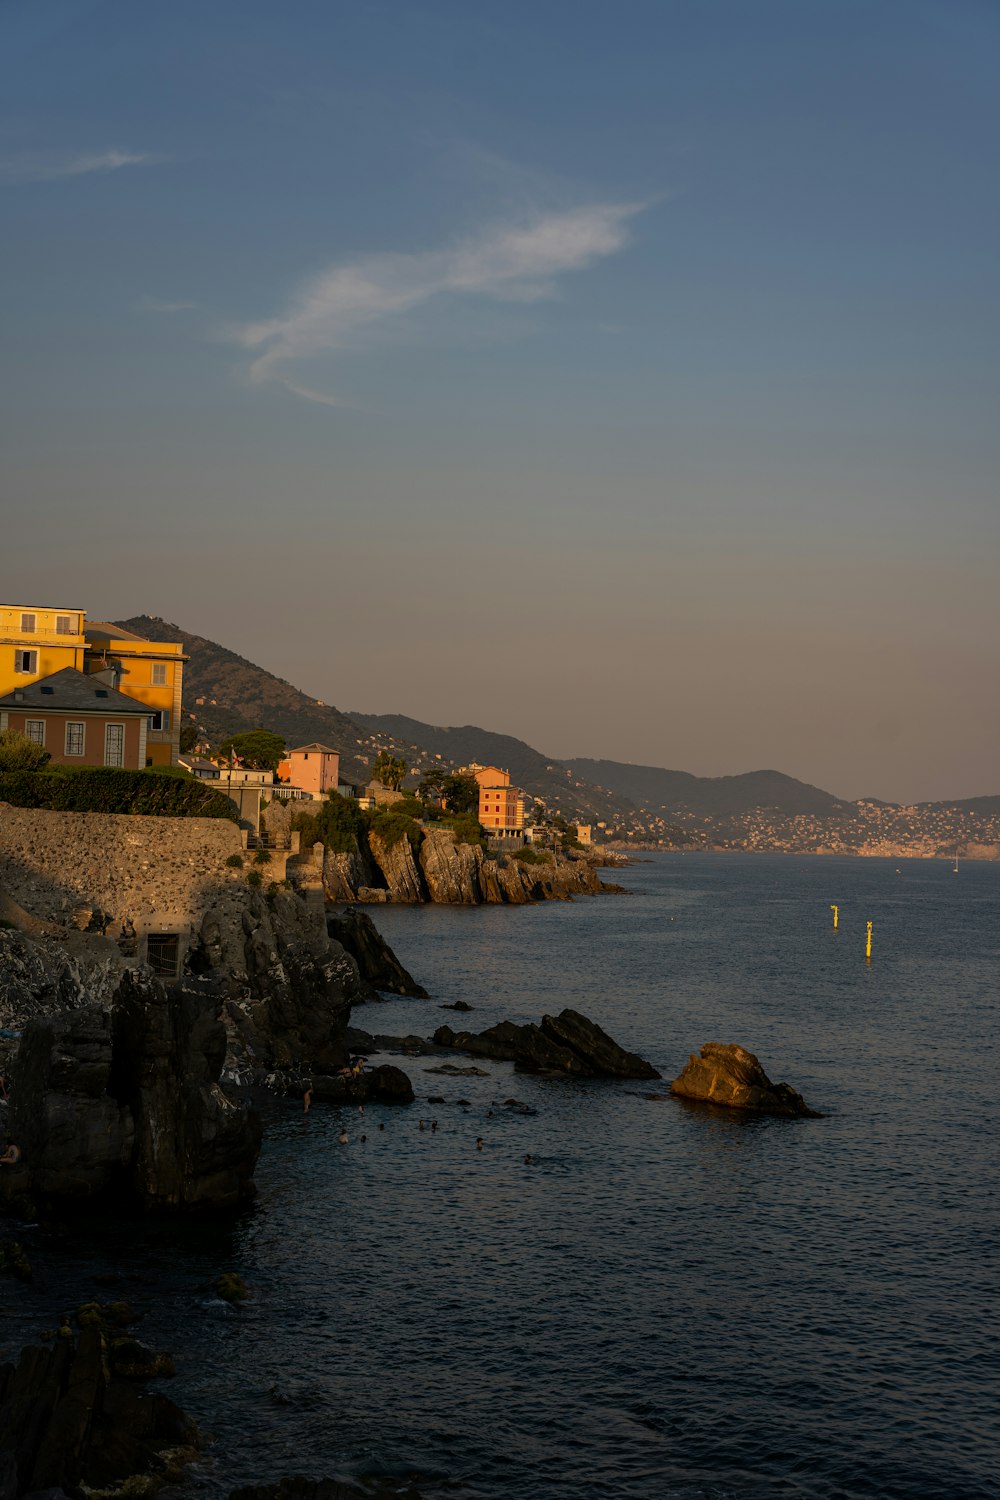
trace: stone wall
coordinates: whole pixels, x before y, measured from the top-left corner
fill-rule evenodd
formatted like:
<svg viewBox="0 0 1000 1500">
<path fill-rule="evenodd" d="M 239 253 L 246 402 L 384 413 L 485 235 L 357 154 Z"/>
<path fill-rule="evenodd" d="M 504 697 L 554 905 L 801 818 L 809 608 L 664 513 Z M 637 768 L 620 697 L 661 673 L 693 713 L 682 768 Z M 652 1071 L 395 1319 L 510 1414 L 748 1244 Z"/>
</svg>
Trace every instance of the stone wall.
<svg viewBox="0 0 1000 1500">
<path fill-rule="evenodd" d="M 73 926 L 83 907 L 107 912 L 116 926 L 128 918 L 140 930 L 161 925 L 167 930 L 179 930 L 192 922 L 218 895 L 220 886 L 245 881 L 246 871 L 226 866 L 228 856 L 243 853 L 240 829 L 228 820 L 42 811 L 0 804 L 0 887 L 34 916 Z"/>
</svg>

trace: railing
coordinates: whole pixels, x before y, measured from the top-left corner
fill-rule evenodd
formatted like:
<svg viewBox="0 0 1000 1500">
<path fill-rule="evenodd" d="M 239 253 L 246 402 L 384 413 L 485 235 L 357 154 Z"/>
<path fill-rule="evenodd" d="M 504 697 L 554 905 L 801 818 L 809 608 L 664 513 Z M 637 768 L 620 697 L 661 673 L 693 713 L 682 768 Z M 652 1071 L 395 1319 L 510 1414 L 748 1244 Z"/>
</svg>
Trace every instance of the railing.
<svg viewBox="0 0 1000 1500">
<path fill-rule="evenodd" d="M 278 851 L 291 851 L 292 847 L 291 835 L 281 835 L 259 834 L 248 832 L 247 849 L 262 849 Z"/>
</svg>

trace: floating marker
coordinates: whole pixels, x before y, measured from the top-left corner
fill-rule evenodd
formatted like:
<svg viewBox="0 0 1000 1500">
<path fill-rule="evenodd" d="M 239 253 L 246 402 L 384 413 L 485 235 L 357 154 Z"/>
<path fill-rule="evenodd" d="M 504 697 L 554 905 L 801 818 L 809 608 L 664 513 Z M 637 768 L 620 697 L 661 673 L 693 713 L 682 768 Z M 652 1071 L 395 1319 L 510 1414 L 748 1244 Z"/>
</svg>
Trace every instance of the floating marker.
<svg viewBox="0 0 1000 1500">
<path fill-rule="evenodd" d="M 839 906 L 835 904 L 831 904 L 831 909 L 833 913 L 833 929 L 837 930 L 839 926 Z"/>
<path fill-rule="evenodd" d="M 870 919 L 867 923 L 866 948 L 866 962 L 870 964 L 871 960 L 872 942 L 872 935 L 873 923 Z"/>
</svg>

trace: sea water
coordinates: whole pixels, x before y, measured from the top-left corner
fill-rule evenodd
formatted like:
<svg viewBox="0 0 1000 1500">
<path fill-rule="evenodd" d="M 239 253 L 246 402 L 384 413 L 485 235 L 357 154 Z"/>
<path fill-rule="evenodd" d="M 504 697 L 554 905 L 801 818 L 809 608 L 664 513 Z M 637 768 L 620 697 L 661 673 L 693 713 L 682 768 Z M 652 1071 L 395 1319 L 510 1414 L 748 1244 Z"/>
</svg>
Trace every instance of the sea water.
<svg viewBox="0 0 1000 1500">
<path fill-rule="evenodd" d="M 402 1060 L 418 1095 L 413 1107 L 344 1110 L 283 1100 L 269 1107 L 256 1210 L 234 1225 L 134 1220 L 33 1237 L 34 1284 L 3 1288 L 0 1359 L 66 1304 L 124 1294 L 148 1313 L 139 1335 L 174 1352 L 179 1374 L 163 1386 L 214 1438 L 190 1488 L 205 1495 L 290 1473 L 413 1476 L 423 1493 L 497 1500 L 652 1497 L 995 1497 L 1000 1494 L 997 1146 L 1000 865 L 784 856 L 660 855 L 615 874 L 629 893 L 523 908 L 383 908 L 371 914 L 432 1000 L 393 1000 L 355 1012 L 355 1025 L 391 1034 L 529 1020 L 572 1005 L 672 1078 L 703 1041 L 740 1042 L 824 1116 L 816 1120 L 755 1119 L 662 1097 L 667 1084 L 535 1078 L 465 1057 L 487 1076 L 449 1077 L 433 1056 Z M 232 1269 L 251 1286 L 251 1301 L 236 1311 L 214 1297 L 212 1281 Z M 122 1279 L 113 1293 L 93 1281 L 112 1266 Z M 874 922 L 872 964 L 864 957 L 866 921 Z M 459 999 L 474 1007 L 467 1017 L 440 1008 Z"/>
</svg>

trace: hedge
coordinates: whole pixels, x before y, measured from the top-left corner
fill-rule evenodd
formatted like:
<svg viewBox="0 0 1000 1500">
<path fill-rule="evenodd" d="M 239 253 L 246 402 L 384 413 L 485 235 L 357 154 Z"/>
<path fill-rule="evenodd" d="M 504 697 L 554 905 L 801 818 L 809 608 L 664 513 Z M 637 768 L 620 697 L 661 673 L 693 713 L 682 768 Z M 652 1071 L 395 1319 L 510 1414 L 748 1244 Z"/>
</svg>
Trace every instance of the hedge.
<svg viewBox="0 0 1000 1500">
<path fill-rule="evenodd" d="M 151 770 L 134 771 L 105 767 L 59 768 L 0 774 L 0 800 L 19 807 L 58 811 L 93 812 L 138 815 L 220 818 L 238 822 L 238 812 L 227 797 L 192 778 Z"/>
</svg>

